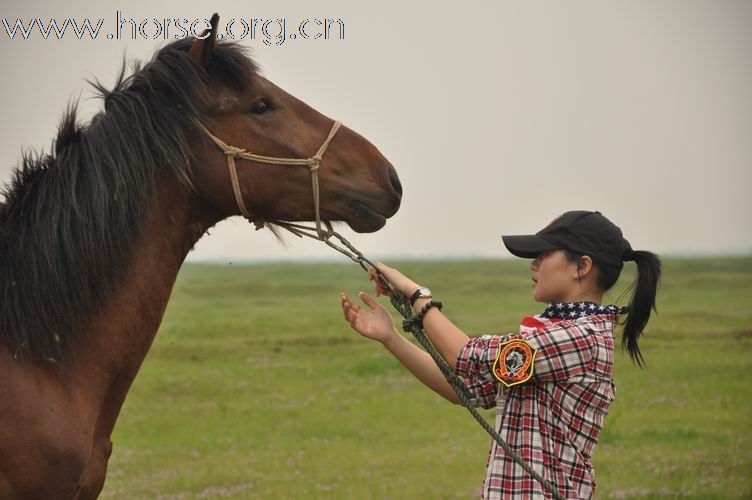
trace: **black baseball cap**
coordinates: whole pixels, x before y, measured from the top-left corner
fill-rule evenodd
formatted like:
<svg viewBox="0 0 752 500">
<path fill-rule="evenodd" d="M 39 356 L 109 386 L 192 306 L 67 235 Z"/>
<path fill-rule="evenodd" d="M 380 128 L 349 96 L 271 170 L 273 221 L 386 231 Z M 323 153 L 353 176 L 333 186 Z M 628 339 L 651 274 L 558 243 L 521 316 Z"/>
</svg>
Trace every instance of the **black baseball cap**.
<svg viewBox="0 0 752 500">
<path fill-rule="evenodd" d="M 596 263 L 620 267 L 624 261 L 633 260 L 633 251 L 630 244 L 623 236 L 621 229 L 609 220 L 598 211 L 575 210 L 563 213 L 534 235 L 503 235 L 502 239 L 506 247 L 513 255 L 524 258 L 535 258 L 542 252 L 563 248 L 584 255 L 589 255 Z"/>
</svg>

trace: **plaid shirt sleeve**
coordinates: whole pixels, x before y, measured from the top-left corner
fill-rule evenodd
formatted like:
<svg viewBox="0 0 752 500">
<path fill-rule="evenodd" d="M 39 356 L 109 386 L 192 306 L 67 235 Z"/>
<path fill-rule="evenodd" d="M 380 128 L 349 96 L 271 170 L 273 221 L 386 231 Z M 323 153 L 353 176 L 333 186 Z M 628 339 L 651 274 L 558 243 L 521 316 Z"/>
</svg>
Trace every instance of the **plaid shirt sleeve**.
<svg viewBox="0 0 752 500">
<path fill-rule="evenodd" d="M 562 322 L 562 323 L 522 334 L 522 338 L 537 350 L 534 368 L 533 378 L 540 381 L 563 381 L 583 375 L 593 368 L 592 350 L 593 336 L 584 325 L 571 322 Z"/>
<path fill-rule="evenodd" d="M 465 382 L 466 386 L 476 399 L 477 405 L 487 409 L 495 406 L 500 384 L 492 370 L 499 352 L 499 345 L 515 338 L 522 338 L 537 350 L 533 375 L 533 379 L 545 382 L 562 381 L 585 374 L 593 368 L 592 351 L 592 336 L 583 325 L 569 322 L 562 323 L 520 334 L 494 335 L 484 335 L 473 338 L 461 349 L 457 357 L 456 372 Z"/>
<path fill-rule="evenodd" d="M 500 343 L 512 338 L 516 334 L 510 334 L 505 336 L 493 335 L 484 335 L 473 338 L 462 348 L 458 354 L 455 371 L 463 380 L 475 399 L 478 406 L 487 409 L 496 406 L 496 398 L 500 386 L 499 382 L 492 373 L 492 368 L 498 352 L 498 347 Z"/>
</svg>

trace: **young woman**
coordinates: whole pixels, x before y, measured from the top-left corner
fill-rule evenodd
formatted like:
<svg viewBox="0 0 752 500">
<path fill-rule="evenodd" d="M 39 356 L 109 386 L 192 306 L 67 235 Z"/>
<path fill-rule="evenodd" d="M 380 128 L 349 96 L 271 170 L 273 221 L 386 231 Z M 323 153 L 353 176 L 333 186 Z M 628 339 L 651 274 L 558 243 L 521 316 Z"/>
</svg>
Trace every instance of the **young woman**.
<svg viewBox="0 0 752 500">
<path fill-rule="evenodd" d="M 609 407 L 615 396 L 612 372 L 615 327 L 620 316 L 624 314 L 622 345 L 640 367 L 644 362 L 637 342 L 653 310 L 662 265 L 656 253 L 633 250 L 619 228 L 597 211 L 572 211 L 562 214 L 535 235 L 502 236 L 505 246 L 516 256 L 534 259 L 531 264 L 533 300 L 548 304 L 541 314 L 523 317 L 518 333 L 471 338 L 446 318 L 432 300 L 431 292 L 394 269 L 379 262 L 375 265 L 395 289 L 409 298 L 430 340 L 471 391 L 477 405 L 486 408 L 496 407 L 496 430 L 535 470 L 556 486 L 557 491 L 568 498 L 592 498 L 596 485 L 591 457 Z M 459 403 L 457 396 L 429 355 L 403 337 L 394 327 L 389 313 L 365 292 L 358 295 L 368 307 L 360 307 L 342 292 L 341 301 L 346 322 L 362 336 L 381 342 L 417 379 L 452 403 Z M 551 497 L 493 441 L 482 492 L 483 498 L 513 498 Z M 638 275 L 630 306 L 601 305 L 603 294 L 617 282 L 625 261 L 635 261 Z M 376 282 L 376 296 L 391 292 L 376 280 L 377 273 L 371 269 L 370 278 Z"/>
</svg>

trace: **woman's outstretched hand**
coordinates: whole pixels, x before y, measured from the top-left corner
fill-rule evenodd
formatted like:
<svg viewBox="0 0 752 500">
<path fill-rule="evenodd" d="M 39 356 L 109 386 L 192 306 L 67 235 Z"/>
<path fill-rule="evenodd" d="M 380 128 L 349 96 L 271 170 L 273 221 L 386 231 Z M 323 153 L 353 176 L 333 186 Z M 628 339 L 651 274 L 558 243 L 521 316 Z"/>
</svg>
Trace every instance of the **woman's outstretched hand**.
<svg viewBox="0 0 752 500">
<path fill-rule="evenodd" d="M 374 299 L 364 292 L 359 292 L 359 297 L 368 307 L 362 307 L 352 302 L 346 294 L 342 291 L 341 296 L 341 303 L 345 319 L 353 329 L 363 336 L 383 343 L 391 338 L 396 334 L 399 335 L 394 328 L 391 317 L 384 307 L 377 303 Z"/>
<path fill-rule="evenodd" d="M 391 296 L 392 294 L 391 290 L 382 283 L 379 278 L 379 274 L 376 269 L 388 280 L 397 291 L 408 297 L 414 293 L 420 287 L 416 283 L 402 274 L 401 272 L 382 263 L 377 261 L 374 265 L 377 269 L 369 268 L 369 279 L 375 282 L 376 290 L 376 296 L 382 295 Z"/>
</svg>

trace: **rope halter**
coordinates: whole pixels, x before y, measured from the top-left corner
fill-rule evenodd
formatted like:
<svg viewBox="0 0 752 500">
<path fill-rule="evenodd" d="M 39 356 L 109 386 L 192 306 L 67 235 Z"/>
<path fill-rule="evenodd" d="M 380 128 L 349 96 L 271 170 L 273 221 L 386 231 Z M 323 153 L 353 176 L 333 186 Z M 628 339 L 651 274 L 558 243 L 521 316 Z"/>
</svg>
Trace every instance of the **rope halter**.
<svg viewBox="0 0 752 500">
<path fill-rule="evenodd" d="M 318 172 L 324 154 L 341 125 L 341 121 L 335 121 L 332 126 L 327 137 L 314 155 L 308 158 L 303 159 L 272 157 L 249 152 L 244 149 L 229 145 L 213 134 L 201 122 L 196 122 L 197 126 L 221 149 L 226 156 L 234 194 L 238 208 L 244 217 L 254 224 L 257 230 L 263 228 L 264 223 L 254 219 L 245 205 L 238 180 L 236 162 L 237 158 L 263 163 L 278 165 L 299 166 L 307 166 L 312 175 L 312 185 L 316 224 L 314 228 L 298 224 L 274 220 L 274 224 L 283 228 L 299 237 L 307 237 L 321 241 L 354 261 L 367 271 L 366 263 L 375 269 L 375 265 L 343 237 L 333 229 L 329 221 L 324 221 L 326 232 L 321 227 Z M 385 281 L 386 286 L 395 292 L 393 286 Z M 332 236 L 339 240 L 339 244 L 331 241 Z"/>
<path fill-rule="evenodd" d="M 253 222 L 257 229 L 263 228 L 263 222 L 256 221 L 252 216 L 244 203 L 238 179 L 236 163 L 236 159 L 243 159 L 266 164 L 297 166 L 307 166 L 311 174 L 317 237 L 325 242 L 333 232 L 330 225 L 326 222 L 327 228 L 326 233 L 321 227 L 318 171 L 324 154 L 341 125 L 341 121 L 335 121 L 332 126 L 327 137 L 314 155 L 306 159 L 274 157 L 256 154 L 234 146 L 229 145 L 213 134 L 201 123 L 197 122 L 198 127 L 223 151 L 226 156 L 233 190 L 237 206 L 244 217 Z M 283 227 L 287 224 L 281 223 Z"/>
</svg>

